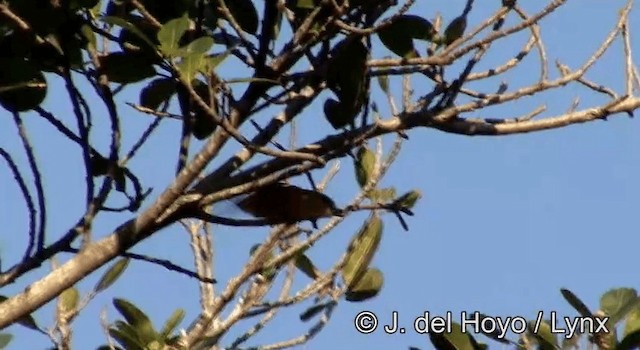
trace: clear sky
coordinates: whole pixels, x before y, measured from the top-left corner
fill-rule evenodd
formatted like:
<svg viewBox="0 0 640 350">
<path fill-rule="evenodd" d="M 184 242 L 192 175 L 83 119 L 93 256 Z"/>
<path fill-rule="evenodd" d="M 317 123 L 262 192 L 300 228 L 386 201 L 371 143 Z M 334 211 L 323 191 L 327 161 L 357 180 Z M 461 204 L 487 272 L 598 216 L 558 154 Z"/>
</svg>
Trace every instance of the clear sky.
<svg viewBox="0 0 640 350">
<path fill-rule="evenodd" d="M 540 311 L 576 316 L 560 294 L 560 287 L 574 291 L 593 310 L 597 309 L 600 295 L 612 287 L 640 287 L 637 271 L 638 235 L 637 209 L 640 204 L 640 127 L 637 120 L 618 115 L 612 119 L 552 131 L 504 137 L 464 137 L 421 128 L 409 132 L 410 139 L 383 182 L 402 192 L 415 188 L 425 194 L 407 221 L 411 231 L 405 233 L 393 215 L 384 214 L 385 234 L 373 264 L 384 272 L 385 286 L 379 296 L 364 303 L 341 302 L 324 331 L 306 345 L 306 349 L 348 348 L 353 349 L 432 348 L 427 337 L 409 330 L 413 319 L 426 311 L 439 316 L 450 310 L 455 317 L 462 311 L 480 311 L 488 315 L 533 317 Z M 150 315 L 158 329 L 176 307 L 186 309 L 185 329 L 197 315 L 199 305 L 197 284 L 191 279 L 143 262 L 133 262 L 123 277 L 107 291 L 97 296 L 74 323 L 74 349 L 92 349 L 105 342 L 98 315 L 105 308 L 110 322 L 120 318 L 110 302 L 114 297 L 129 299 Z M 47 232 L 52 242 L 81 216 L 85 188 L 78 149 L 33 114 L 24 116 L 45 178 L 49 215 Z M 557 76 L 553 63 L 557 58 L 573 69 L 585 61 L 613 27 L 624 0 L 573 0 L 541 23 L 553 77 Z M 168 119 L 131 164 L 131 169 L 141 177 L 145 187 L 153 187 L 152 200 L 163 190 L 174 172 L 180 126 Z M 27 230 L 24 205 L 7 167 L 0 171 L 1 210 L 0 256 L 5 269 L 22 254 Z M 251 246 L 265 238 L 266 229 L 235 229 L 215 226 L 216 276 L 221 286 L 243 266 Z M 579 109 L 604 102 L 602 97 L 573 84 L 555 93 L 531 97 L 501 108 L 489 109 L 473 117 L 517 117 L 544 103 L 548 109 L 541 117 L 557 115 L 567 110 L 576 96 L 581 96 Z M 188 237 L 179 225 L 171 226 L 131 250 L 192 267 Z M 320 268 L 330 267 L 366 217 L 365 213 L 353 216 L 308 252 Z M 311 303 L 282 312 L 261 334 L 245 344 L 249 346 L 289 339 L 312 325 L 299 322 L 298 317 Z M 623 93 L 624 71 L 621 41 L 617 42 L 586 77 Z M 354 316 L 364 310 L 375 312 L 385 323 L 396 310 L 407 334 L 386 335 L 379 329 L 372 334 L 360 335 L 353 326 Z M 474 83 L 473 87 L 493 92 L 503 79 L 512 89 L 537 81 L 537 55 L 532 51 L 521 67 L 489 83 Z M 322 97 L 300 117 L 300 143 L 316 140 L 332 130 L 322 115 Z M 351 161 L 347 157 L 338 176 L 326 191 L 342 206 L 357 193 Z M 418 1 L 412 12 L 432 19 L 439 10 L 447 22 L 462 11 L 465 1 L 455 0 L 444 2 Z M 69 127 L 74 125 L 66 94 L 61 83 L 52 82 L 44 107 L 56 113 Z M 125 149 L 129 148 L 151 119 L 121 104 Z M 528 39 L 521 35 L 493 48 L 477 69 L 485 69 L 512 58 Z M 4 330 L 16 335 L 10 349 L 43 349 L 50 344 L 47 338 L 17 325 Z M 26 162 L 10 116 L 0 119 L 0 146 L 12 151 L 22 166 Z M 97 219 L 94 234 L 96 239 L 103 237 L 132 215 L 106 214 Z M 24 276 L 18 283 L 2 288 L 0 294 L 11 296 L 46 273 L 48 266 Z M 469 16 L 471 28 L 499 6 L 497 1 L 479 1 Z M 34 313 L 39 325 L 50 326 L 53 319 L 53 303 Z M 631 15 L 632 44 L 639 48 L 640 11 L 634 9 Z M 221 343 L 229 344 L 253 324 L 242 321 Z M 102 106 L 95 112 L 95 130 L 108 135 Z M 118 102 L 138 102 L 134 85 L 120 93 Z M 81 294 L 89 290 L 98 279 L 103 269 L 78 284 Z M 412 79 L 417 95 L 431 88 L 425 78 Z M 233 64 L 224 65 L 226 77 L 240 77 L 242 70 Z M 542 1 L 520 1 L 529 12 L 544 6 Z M 310 281 L 300 274 L 293 285 L 300 288 Z M 264 124 L 273 114 L 273 110 L 255 118 Z M 238 148 L 231 142 L 222 155 L 229 155 Z M 101 150 L 106 148 L 105 136 L 96 136 Z M 375 51 L 378 57 L 391 53 L 380 47 Z M 378 103 L 381 110 L 388 116 L 387 104 Z M 111 204 L 125 202 L 114 194 Z M 383 100 L 374 82 L 375 98 Z M 321 170 L 314 176 L 318 181 L 327 170 Z M 63 254 L 57 258 L 62 262 L 70 257 Z M 393 81 L 396 93 L 400 85 Z M 392 138 L 384 138 L 388 147 Z"/>
</svg>

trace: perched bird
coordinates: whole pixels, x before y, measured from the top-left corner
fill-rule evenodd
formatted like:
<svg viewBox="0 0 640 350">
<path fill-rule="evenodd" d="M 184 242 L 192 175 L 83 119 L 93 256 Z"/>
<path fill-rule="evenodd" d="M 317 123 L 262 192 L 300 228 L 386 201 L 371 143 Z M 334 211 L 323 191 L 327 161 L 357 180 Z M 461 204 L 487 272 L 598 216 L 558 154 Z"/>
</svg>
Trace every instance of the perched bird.
<svg viewBox="0 0 640 350">
<path fill-rule="evenodd" d="M 265 218 L 270 224 L 289 223 L 294 223 L 307 220 L 311 221 L 315 224 L 315 220 L 323 217 L 342 216 L 342 210 L 336 207 L 332 199 L 325 195 L 316 191 L 308 190 L 284 183 L 279 182 L 260 188 L 235 204 L 245 212 L 259 218 Z"/>
</svg>

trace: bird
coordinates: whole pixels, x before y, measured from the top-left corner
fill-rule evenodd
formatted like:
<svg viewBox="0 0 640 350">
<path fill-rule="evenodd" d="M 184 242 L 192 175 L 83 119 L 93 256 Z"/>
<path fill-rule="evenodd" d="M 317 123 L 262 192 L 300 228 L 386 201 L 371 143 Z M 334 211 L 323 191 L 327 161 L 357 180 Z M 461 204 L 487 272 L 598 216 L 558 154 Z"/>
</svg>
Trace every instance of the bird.
<svg viewBox="0 0 640 350">
<path fill-rule="evenodd" d="M 343 210 L 339 209 L 331 198 L 319 192 L 302 188 L 282 182 L 277 182 L 272 184 L 264 186 L 251 193 L 236 204 L 241 210 L 258 218 L 263 218 L 271 224 L 280 224 L 284 223 L 291 224 L 308 220 L 315 224 L 316 220 L 323 217 L 344 216 Z"/>
</svg>

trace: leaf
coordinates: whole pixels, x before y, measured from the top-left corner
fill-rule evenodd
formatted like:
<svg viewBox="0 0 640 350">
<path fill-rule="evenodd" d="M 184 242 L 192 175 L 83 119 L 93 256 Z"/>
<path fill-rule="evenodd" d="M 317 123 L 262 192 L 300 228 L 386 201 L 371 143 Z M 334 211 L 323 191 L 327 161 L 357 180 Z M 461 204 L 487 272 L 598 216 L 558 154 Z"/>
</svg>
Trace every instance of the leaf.
<svg viewBox="0 0 640 350">
<path fill-rule="evenodd" d="M 357 181 L 361 188 L 364 188 L 369 181 L 374 171 L 375 166 L 376 162 L 376 156 L 365 144 L 358 149 L 354 161 L 354 165 L 356 176 Z"/>
<path fill-rule="evenodd" d="M 189 56 L 183 57 L 181 61 L 177 66 L 179 71 L 186 81 L 190 81 L 194 79 L 197 72 L 201 70 L 204 66 L 205 61 L 203 56 L 198 54 L 194 54 Z"/>
<path fill-rule="evenodd" d="M 193 135 L 199 140 L 205 139 L 211 135 L 214 132 L 218 125 L 215 119 L 207 113 L 207 111 L 194 104 L 193 110 L 194 114 L 191 127 Z M 200 98 L 208 104 L 210 104 L 210 94 L 208 85 L 199 80 L 193 80 L 192 83 L 194 89 Z M 213 110 L 217 111 L 216 101 L 214 98 L 213 103 L 214 103 Z"/>
<path fill-rule="evenodd" d="M 617 350 L 629 350 L 640 347 L 640 330 L 636 330 L 635 332 L 630 333 L 625 336 L 624 337 L 620 343 L 614 348 Z"/>
<path fill-rule="evenodd" d="M 326 309 L 329 305 L 326 303 L 321 304 L 315 305 L 310 307 L 306 310 L 300 315 L 300 320 L 304 322 L 308 321 L 310 319 Z"/>
<path fill-rule="evenodd" d="M 161 27 L 157 35 L 158 40 L 160 43 L 160 50 L 166 55 L 172 57 L 175 55 L 179 48 L 179 40 L 189 28 L 189 19 L 186 14 L 181 17 L 169 21 Z"/>
<path fill-rule="evenodd" d="M 432 332 L 429 333 L 429 338 L 436 349 L 441 350 L 475 350 L 474 343 L 470 334 L 463 331 L 460 324 L 452 322 L 451 327 L 451 332 L 440 333 Z"/>
<path fill-rule="evenodd" d="M 76 287 L 71 287 L 63 291 L 60 295 L 60 304 L 62 309 L 66 312 L 71 312 L 75 310 L 78 304 L 80 296 L 78 291 Z"/>
<path fill-rule="evenodd" d="M 306 275 L 310 278 L 314 280 L 319 277 L 319 273 L 318 269 L 314 266 L 313 262 L 304 254 L 299 254 L 296 258 L 295 262 L 295 266 Z"/>
<path fill-rule="evenodd" d="M 410 209 L 414 207 L 416 203 L 422 196 L 421 192 L 418 190 L 413 190 L 404 194 L 395 201 L 400 207 Z"/>
<path fill-rule="evenodd" d="M 378 77 L 377 75 L 377 80 L 380 87 L 387 96 L 390 94 L 389 85 L 389 76 L 387 75 L 379 75 Z"/>
<path fill-rule="evenodd" d="M 100 292 L 111 286 L 122 274 L 128 266 L 130 258 L 122 258 L 117 262 L 110 267 L 102 276 L 94 288 L 95 292 Z"/>
<path fill-rule="evenodd" d="M 104 16 L 100 18 L 104 22 L 111 25 L 116 25 L 132 33 L 145 42 L 151 48 L 155 49 L 155 45 L 149 38 L 146 34 L 145 34 L 133 24 L 119 17 L 113 16 Z"/>
<path fill-rule="evenodd" d="M 7 346 L 11 341 L 13 337 L 13 335 L 8 333 L 0 333 L 0 349 L 5 349 Z"/>
<path fill-rule="evenodd" d="M 349 246 L 345 263 L 342 269 L 342 273 L 343 279 L 348 288 L 358 283 L 359 280 L 364 274 L 372 260 L 374 255 L 378 248 L 382 236 L 383 226 L 382 222 L 377 214 L 372 214 L 368 220 L 364 222 L 358 233 L 353 238 Z"/>
<path fill-rule="evenodd" d="M 432 41 L 435 37 L 437 33 L 431 22 L 421 17 L 414 15 L 401 15 L 392 24 L 382 29 L 377 33 L 384 46 L 397 55 L 404 58 L 412 58 L 418 56 L 413 44 L 413 39 Z"/>
<path fill-rule="evenodd" d="M 534 332 L 535 328 L 535 321 L 530 321 L 528 324 L 528 330 L 531 335 L 537 340 L 539 345 L 540 345 L 539 350 L 554 350 L 558 348 L 558 343 L 557 338 L 555 334 L 551 332 L 551 327 L 548 321 L 542 321 L 539 326 L 536 333 Z"/>
<path fill-rule="evenodd" d="M 124 52 L 114 52 L 104 56 L 99 57 L 102 71 L 106 74 L 111 82 L 126 84 L 137 82 L 154 76 L 156 72 L 152 64 L 147 57 L 139 54 Z"/>
<path fill-rule="evenodd" d="M 371 201 L 376 202 L 389 202 L 393 200 L 396 196 L 396 192 L 395 188 L 391 187 L 392 188 L 375 189 L 370 191 L 367 195 L 367 196 Z"/>
<path fill-rule="evenodd" d="M 382 288 L 384 281 L 382 272 L 376 268 L 368 268 L 356 284 L 347 289 L 345 296 L 345 300 L 352 302 L 359 302 L 367 300 L 378 295 Z"/>
<path fill-rule="evenodd" d="M 330 98 L 325 101 L 323 109 L 326 118 L 334 129 L 339 129 L 347 125 L 352 122 L 356 115 L 353 111 L 349 111 L 344 108 L 344 105 L 334 99 Z"/>
<path fill-rule="evenodd" d="M 344 39 L 335 46 L 334 55 L 327 71 L 327 85 L 336 95 L 340 102 L 340 108 L 343 120 L 342 124 L 353 124 L 353 120 L 361 110 L 365 100 L 368 88 L 367 84 L 368 80 L 366 75 L 367 69 L 367 59 L 369 51 L 362 41 L 358 39 Z M 336 126 L 332 123 L 335 129 Z"/>
<path fill-rule="evenodd" d="M 140 97 L 140 105 L 153 110 L 158 110 L 161 104 L 169 100 L 176 91 L 176 85 L 173 79 L 167 78 L 159 78 L 152 81 L 145 87 L 141 90 Z"/>
<path fill-rule="evenodd" d="M 186 47 L 184 47 L 179 50 L 180 55 L 185 56 L 189 56 L 195 54 L 199 55 L 203 55 L 209 51 L 214 44 L 214 40 L 211 37 L 205 36 L 197 39 L 188 44 Z"/>
<path fill-rule="evenodd" d="M 143 341 L 139 338 L 137 333 L 135 329 L 130 325 L 124 322 L 120 321 L 114 322 L 115 327 L 110 327 L 108 331 L 109 335 L 118 341 L 125 349 L 130 350 L 146 350 Z"/>
<path fill-rule="evenodd" d="M 565 299 L 575 310 L 579 312 L 580 315 L 584 317 L 588 317 L 592 316 L 592 312 L 589 309 L 574 293 L 567 289 L 562 288 L 561 291 L 562 294 Z"/>
<path fill-rule="evenodd" d="M 27 328 L 41 332 L 41 331 L 32 315 L 28 314 L 18 319 L 17 323 Z M 6 296 L 0 295 L 0 304 L 7 300 L 8 299 Z"/>
<path fill-rule="evenodd" d="M 27 61 L 20 57 L 0 57 L 0 105 L 4 108 L 11 112 L 21 112 L 31 110 L 40 105 L 44 100 L 47 94 L 47 84 L 43 73 L 31 62 Z"/>
<path fill-rule="evenodd" d="M 634 308 L 640 305 L 640 298 L 638 298 L 636 290 L 632 288 L 618 288 L 610 290 L 603 295 L 600 300 L 600 308 L 606 315 L 610 316 L 609 322 L 614 325 L 621 320 Z"/>
<path fill-rule="evenodd" d="M 467 22 L 466 15 L 462 15 L 457 17 L 450 22 L 446 28 L 443 39 L 443 43 L 446 47 L 456 40 L 462 37 L 467 26 Z"/>
<path fill-rule="evenodd" d="M 143 341 L 145 345 L 159 338 L 159 336 L 154 329 L 152 324 L 147 315 L 133 304 L 123 299 L 118 298 L 114 298 L 113 302 L 114 306 L 118 311 L 127 321 L 135 331 L 138 337 Z"/>
<path fill-rule="evenodd" d="M 623 334 L 623 336 L 626 336 L 630 334 L 639 330 L 640 330 L 640 307 L 637 307 L 631 311 L 627 316 Z"/>
<path fill-rule="evenodd" d="M 226 0 L 225 3 L 231 14 L 242 30 L 251 34 L 256 34 L 257 30 L 258 30 L 259 20 L 258 14 L 252 0 L 234 0 L 232 1 Z M 217 1 L 214 1 L 214 6 L 218 7 Z M 225 18 L 220 12 L 219 17 Z"/>
<path fill-rule="evenodd" d="M 168 318 L 160 332 L 161 338 L 166 339 L 172 335 L 178 325 L 181 323 L 185 316 L 185 311 L 182 309 L 176 309 L 169 318 Z"/>
</svg>

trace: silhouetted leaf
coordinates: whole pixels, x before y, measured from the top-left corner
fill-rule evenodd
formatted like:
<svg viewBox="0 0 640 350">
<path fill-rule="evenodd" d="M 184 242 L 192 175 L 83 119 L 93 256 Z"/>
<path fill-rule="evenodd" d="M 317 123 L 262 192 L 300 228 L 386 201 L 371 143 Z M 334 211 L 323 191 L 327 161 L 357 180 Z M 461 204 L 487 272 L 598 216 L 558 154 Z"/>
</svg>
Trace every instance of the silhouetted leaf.
<svg viewBox="0 0 640 350">
<path fill-rule="evenodd" d="M 258 14 L 252 0 L 236 0 L 232 1 L 225 1 L 229 11 L 242 30 L 251 34 L 256 34 L 258 29 L 259 21 Z M 218 6 L 217 1 L 214 1 L 214 6 Z M 218 17 L 224 18 L 221 13 Z"/>
<path fill-rule="evenodd" d="M 462 37 L 467 26 L 467 22 L 466 15 L 461 16 L 457 17 L 450 22 L 446 28 L 443 38 L 443 43 L 446 47 L 456 40 Z"/>
<path fill-rule="evenodd" d="M 636 350 L 640 345 L 640 330 L 635 330 L 637 331 L 627 334 L 615 349 L 618 350 L 630 350 L 635 348 Z"/>
<path fill-rule="evenodd" d="M 99 58 L 102 70 L 108 77 L 111 82 L 125 84 L 137 82 L 154 76 L 156 72 L 152 64 L 148 59 L 148 58 L 140 54 L 124 52 L 114 52 Z"/>
<path fill-rule="evenodd" d="M 0 105 L 4 108 L 11 112 L 20 112 L 34 109 L 42 103 L 46 96 L 47 92 L 47 84 L 43 74 L 34 64 L 19 57 L 0 57 Z"/>
<path fill-rule="evenodd" d="M 474 346 L 475 342 L 470 334 L 462 331 L 462 328 L 460 324 L 452 322 L 451 327 L 451 333 L 446 332 L 442 333 L 430 332 L 429 337 L 435 348 L 439 350 L 476 350 Z"/>
<path fill-rule="evenodd" d="M 364 222 L 358 233 L 354 236 L 349 246 L 345 263 L 342 269 L 342 275 L 345 283 L 349 288 L 357 283 L 364 274 L 372 260 L 374 255 L 378 248 L 382 235 L 383 227 L 383 223 L 380 219 L 377 214 L 373 214 L 368 220 Z"/>
<path fill-rule="evenodd" d="M 176 84 L 172 78 L 159 78 L 152 81 L 145 87 L 141 90 L 140 97 L 140 105 L 157 111 L 161 104 L 169 100 L 176 91 Z"/>
<path fill-rule="evenodd" d="M 323 311 L 327 308 L 328 304 L 325 303 L 316 305 L 310 307 L 306 310 L 300 315 L 300 320 L 305 322 L 307 321 L 318 314 Z"/>
<path fill-rule="evenodd" d="M 561 292 L 563 296 L 575 310 L 579 312 L 582 317 L 588 317 L 592 315 L 591 311 L 589 309 L 574 293 L 567 289 L 562 288 Z"/>
<path fill-rule="evenodd" d="M 352 302 L 359 302 L 367 300 L 378 295 L 382 288 L 384 280 L 382 272 L 376 268 L 368 268 L 357 282 L 355 285 L 350 286 L 345 294 L 345 300 Z"/>
<path fill-rule="evenodd" d="M 319 277 L 319 273 L 318 269 L 314 266 L 313 262 L 304 254 L 299 254 L 296 258 L 295 263 L 296 267 L 306 275 L 310 278 L 315 280 Z"/>
<path fill-rule="evenodd" d="M 357 39 L 351 40 L 345 39 L 335 46 L 334 55 L 331 62 L 328 67 L 327 76 L 327 85 L 338 97 L 341 107 L 341 116 L 347 121 L 339 124 L 352 124 L 354 119 L 361 110 L 366 97 L 368 80 L 366 76 L 367 68 L 368 49 L 361 40 Z M 331 124 L 335 127 L 334 123 Z"/>
<path fill-rule="evenodd" d="M 128 265 L 130 258 L 122 258 L 112 265 L 102 276 L 94 288 L 97 293 L 104 290 L 113 284 L 122 274 L 126 269 Z"/>
<path fill-rule="evenodd" d="M 380 87 L 386 95 L 389 95 L 390 94 L 389 85 L 389 79 L 388 75 L 379 75 L 377 78 L 378 83 Z"/>
<path fill-rule="evenodd" d="M 378 35 L 384 46 L 399 56 L 405 58 L 410 58 L 418 56 L 413 44 L 414 39 L 429 41 L 433 40 L 437 33 L 431 22 L 421 17 L 414 15 L 402 15 L 395 20 L 392 24 L 379 31 Z"/>
<path fill-rule="evenodd" d="M 323 109 L 326 118 L 332 126 L 333 128 L 338 129 L 344 127 L 353 121 L 356 115 L 353 110 L 350 111 L 345 108 L 343 104 L 336 100 L 331 98 L 330 98 L 325 101 Z"/>
</svg>

